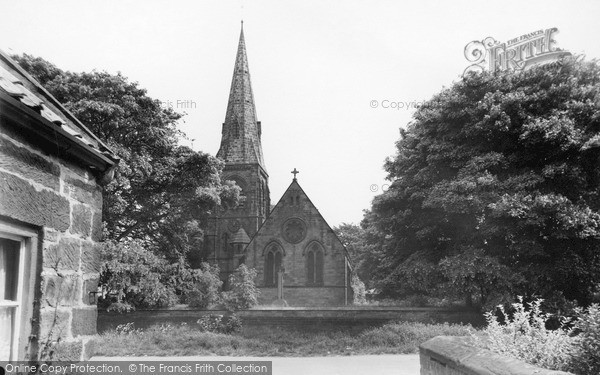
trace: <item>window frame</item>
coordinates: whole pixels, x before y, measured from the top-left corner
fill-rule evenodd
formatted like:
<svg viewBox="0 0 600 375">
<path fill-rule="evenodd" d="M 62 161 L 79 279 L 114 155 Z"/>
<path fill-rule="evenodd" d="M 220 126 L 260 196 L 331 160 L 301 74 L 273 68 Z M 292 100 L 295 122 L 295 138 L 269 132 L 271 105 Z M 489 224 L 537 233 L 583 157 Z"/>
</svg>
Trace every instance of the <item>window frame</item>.
<svg viewBox="0 0 600 375">
<path fill-rule="evenodd" d="M 324 286 L 324 272 L 325 252 L 323 247 L 320 243 L 316 242 L 312 242 L 309 246 L 306 252 L 306 270 L 307 286 L 317 287 Z"/>
<path fill-rule="evenodd" d="M 32 328 L 25 323 L 31 320 L 34 294 L 34 285 L 38 279 L 37 271 L 39 240 L 39 236 L 36 230 L 5 221 L 0 218 L 0 238 L 6 239 L 19 242 L 18 266 L 16 303 L 9 303 L 4 300 L 0 305 L 11 307 L 15 307 L 13 318 L 13 327 L 9 360 L 22 360 L 20 354 L 24 355 L 24 349 L 26 344 L 25 339 L 29 337 Z"/>
<path fill-rule="evenodd" d="M 264 281 L 266 287 L 278 287 L 278 270 L 283 264 L 283 256 L 284 254 L 282 249 L 279 245 L 275 244 L 269 245 L 265 256 L 264 271 Z M 269 260 L 270 256 L 272 259 L 272 264 L 269 264 Z M 277 267 L 279 264 L 279 268 Z"/>
</svg>

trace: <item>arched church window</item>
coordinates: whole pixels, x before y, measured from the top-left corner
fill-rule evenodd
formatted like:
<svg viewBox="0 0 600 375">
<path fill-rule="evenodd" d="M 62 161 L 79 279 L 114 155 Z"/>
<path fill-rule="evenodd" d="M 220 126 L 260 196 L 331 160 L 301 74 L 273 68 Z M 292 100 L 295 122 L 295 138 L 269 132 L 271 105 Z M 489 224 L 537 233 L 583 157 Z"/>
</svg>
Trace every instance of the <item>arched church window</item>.
<svg viewBox="0 0 600 375">
<path fill-rule="evenodd" d="M 282 252 L 281 248 L 277 244 L 273 244 L 268 251 L 266 255 L 265 262 L 264 274 L 265 278 L 265 286 L 278 286 L 278 272 L 281 267 L 282 263 Z"/>
<path fill-rule="evenodd" d="M 294 197 L 292 196 L 290 196 L 290 205 L 294 205 Z"/>
<path fill-rule="evenodd" d="M 299 205 L 300 197 L 298 196 L 296 196 L 296 205 Z"/>
<path fill-rule="evenodd" d="M 310 247 L 307 253 L 307 284 L 317 286 L 323 285 L 323 264 L 324 262 L 323 251 L 320 245 L 314 242 Z"/>
</svg>

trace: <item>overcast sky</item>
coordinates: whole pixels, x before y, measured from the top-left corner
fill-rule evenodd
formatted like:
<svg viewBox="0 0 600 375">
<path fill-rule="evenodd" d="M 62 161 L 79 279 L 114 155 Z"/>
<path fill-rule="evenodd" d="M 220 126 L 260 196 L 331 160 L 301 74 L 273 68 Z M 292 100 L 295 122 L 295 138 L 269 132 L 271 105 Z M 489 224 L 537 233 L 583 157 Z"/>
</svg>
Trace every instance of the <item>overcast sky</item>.
<svg viewBox="0 0 600 375">
<path fill-rule="evenodd" d="M 64 70 L 120 72 L 149 91 L 149 95 L 187 113 L 180 127 L 193 140 L 193 148 L 215 155 L 219 147 L 221 126 L 224 119 L 242 18 L 258 118 L 262 123 L 265 161 L 270 178 L 271 199 L 275 204 L 292 180 L 291 169 L 299 168 L 298 181 L 329 223 L 359 222 L 372 199 L 386 184 L 383 163 L 386 157 L 394 155 L 400 129 L 410 122 L 415 105 L 456 81 L 468 65 L 463 54 L 465 44 L 491 36 L 502 42 L 541 29 L 557 27 L 557 46 L 575 53 L 585 53 L 588 59 L 600 57 L 600 21 L 600 1 L 428 1 L 239 1 L 28 1 L 0 0 L 0 49 L 10 53 L 28 53 L 45 58 Z M 387 108 L 398 102 L 403 102 L 404 109 Z"/>
</svg>

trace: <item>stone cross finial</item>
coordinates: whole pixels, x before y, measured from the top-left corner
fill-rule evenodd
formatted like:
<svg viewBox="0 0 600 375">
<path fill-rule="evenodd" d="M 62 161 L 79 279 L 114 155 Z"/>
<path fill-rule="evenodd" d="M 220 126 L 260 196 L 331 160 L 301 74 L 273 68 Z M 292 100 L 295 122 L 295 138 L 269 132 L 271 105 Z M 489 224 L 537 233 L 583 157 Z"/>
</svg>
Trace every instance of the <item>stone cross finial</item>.
<svg viewBox="0 0 600 375">
<path fill-rule="evenodd" d="M 297 175 L 299 173 L 300 173 L 295 167 L 294 170 L 291 172 L 294 176 L 293 180 L 295 180 L 293 181 L 297 180 L 296 174 Z"/>
</svg>

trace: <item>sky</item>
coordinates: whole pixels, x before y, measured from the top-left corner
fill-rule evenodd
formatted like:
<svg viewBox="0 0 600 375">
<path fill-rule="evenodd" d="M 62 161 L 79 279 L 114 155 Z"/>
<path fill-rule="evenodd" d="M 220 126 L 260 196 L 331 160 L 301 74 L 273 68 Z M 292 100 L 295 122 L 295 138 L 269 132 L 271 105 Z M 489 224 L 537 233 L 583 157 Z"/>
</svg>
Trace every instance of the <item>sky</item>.
<svg viewBox="0 0 600 375">
<path fill-rule="evenodd" d="M 386 158 L 394 156 L 400 130 L 410 123 L 416 106 L 459 79 L 468 64 L 463 50 L 469 42 L 491 36 L 503 42 L 537 30 L 557 27 L 556 46 L 574 53 L 584 53 L 588 59 L 600 57 L 600 44 L 596 39 L 600 32 L 600 0 L 547 1 L 353 1 L 210 0 L 204 1 L 28 1 L 0 0 L 0 49 L 9 53 L 27 53 L 44 58 L 64 70 L 119 72 L 148 90 L 150 96 L 186 115 L 179 125 L 189 138 L 180 141 L 196 150 L 215 155 L 219 148 L 221 127 L 224 120 L 242 19 L 258 119 L 262 122 L 262 143 L 273 205 L 277 202 L 292 180 L 291 170 L 299 169 L 298 181 L 329 224 L 358 223 L 374 197 L 389 186 L 383 166 Z"/>
</svg>

